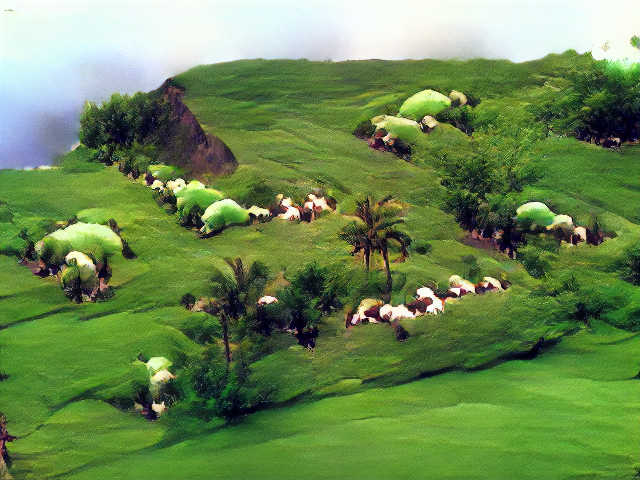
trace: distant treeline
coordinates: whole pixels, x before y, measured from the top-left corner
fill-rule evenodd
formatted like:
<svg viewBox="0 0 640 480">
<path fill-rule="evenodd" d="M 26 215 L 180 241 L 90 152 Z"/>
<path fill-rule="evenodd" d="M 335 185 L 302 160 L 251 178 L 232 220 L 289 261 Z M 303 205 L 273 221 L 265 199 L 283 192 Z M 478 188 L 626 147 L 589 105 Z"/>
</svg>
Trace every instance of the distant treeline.
<svg viewBox="0 0 640 480">
<path fill-rule="evenodd" d="M 108 101 L 99 106 L 94 102 L 86 102 L 80 120 L 80 141 L 87 147 L 99 150 L 98 159 L 110 164 L 114 159 L 115 151 L 129 150 L 136 143 L 142 146 L 158 146 L 162 137 L 170 126 L 171 105 L 156 91 L 148 94 L 139 92 L 131 96 L 124 94 L 114 93 Z"/>
<path fill-rule="evenodd" d="M 592 61 L 589 68 L 575 68 L 557 74 L 569 82 L 566 86 L 559 85 L 540 103 L 530 105 L 529 109 L 536 119 L 544 124 L 549 132 L 573 135 L 581 139 L 600 143 L 609 138 L 619 138 L 621 142 L 634 141 L 640 138 L 640 64 L 603 61 Z"/>
</svg>

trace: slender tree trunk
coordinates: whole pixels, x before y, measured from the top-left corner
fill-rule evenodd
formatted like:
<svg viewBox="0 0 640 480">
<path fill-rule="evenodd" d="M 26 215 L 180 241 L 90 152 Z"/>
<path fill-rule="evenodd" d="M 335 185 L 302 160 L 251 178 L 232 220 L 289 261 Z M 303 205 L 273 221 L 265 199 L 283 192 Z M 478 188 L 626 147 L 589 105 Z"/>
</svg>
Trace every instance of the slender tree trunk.
<svg viewBox="0 0 640 480">
<path fill-rule="evenodd" d="M 227 369 L 231 362 L 231 356 L 229 343 L 228 328 L 228 319 L 225 313 L 221 313 L 220 317 L 223 333 L 223 341 L 225 349 L 225 353 L 227 364 Z"/>
<path fill-rule="evenodd" d="M 386 242 L 380 245 L 380 249 L 384 260 L 385 271 L 387 278 L 386 293 L 390 299 L 392 288 L 392 280 L 388 255 L 388 251 Z"/>
<path fill-rule="evenodd" d="M 364 251 L 365 271 L 365 282 L 368 284 L 370 265 L 370 257 L 371 253 L 370 248 L 369 246 L 365 246 Z"/>
</svg>

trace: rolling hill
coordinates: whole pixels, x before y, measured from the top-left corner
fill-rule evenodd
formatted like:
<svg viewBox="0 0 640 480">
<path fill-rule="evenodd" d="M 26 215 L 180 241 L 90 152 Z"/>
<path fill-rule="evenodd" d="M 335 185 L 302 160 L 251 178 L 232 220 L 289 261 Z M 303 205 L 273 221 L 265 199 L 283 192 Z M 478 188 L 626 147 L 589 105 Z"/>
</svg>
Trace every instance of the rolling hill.
<svg viewBox="0 0 640 480">
<path fill-rule="evenodd" d="M 504 60 L 327 62 L 250 60 L 196 67 L 172 79 L 186 90 L 183 100 L 205 132 L 226 143 L 239 165 L 228 177 L 196 173 L 197 178 L 241 203 L 281 193 L 300 202 L 311 190 L 321 188 L 337 200 L 337 209 L 310 223 L 278 221 L 229 228 L 208 239 L 180 226 L 170 208 L 158 206 L 147 186 L 89 158 L 82 148 L 67 155 L 56 170 L 0 172 L 3 221 L 37 242 L 55 225 L 87 209 L 99 209 L 115 220 L 138 258 L 128 260 L 116 254 L 111 261 L 113 297 L 97 302 L 71 303 L 53 277 L 37 278 L 11 254 L 0 255 L 0 409 L 18 440 L 7 445 L 13 461 L 10 473 L 17 478 L 426 478 L 631 478 L 637 473 L 638 363 L 639 289 L 623 279 L 626 256 L 640 236 L 638 145 L 629 143 L 611 150 L 557 133 L 545 134 L 531 107 L 565 89 L 567 71 L 588 67 L 591 60 L 572 51 L 519 65 Z M 216 416 L 194 386 L 198 375 L 220 348 L 221 326 L 218 317 L 180 307 L 182 295 L 209 296 L 214 269 L 226 269 L 225 257 L 262 262 L 270 269 L 268 288 L 276 295 L 314 261 L 350 287 L 341 304 L 320 318 L 315 349 L 304 349 L 288 331 L 276 331 L 269 337 L 243 333 L 244 323 L 233 326 L 237 385 L 234 400 L 241 406 L 239 419 Z M 601 245 L 533 245 L 549 265 L 541 279 L 530 276 L 527 265 L 492 248 L 475 248 L 446 206 L 448 165 L 459 165 L 489 148 L 498 155 L 518 144 L 522 130 L 532 134 L 526 153 L 537 174 L 516 193 L 521 201 L 541 201 L 585 226 L 596 222 L 612 235 Z M 445 286 L 451 274 L 468 275 L 472 264 L 482 275 L 505 279 L 512 285 L 506 292 L 464 297 L 438 315 L 401 321 L 410 338 L 399 343 L 390 324 L 365 324 L 345 329 L 345 312 L 383 283 L 382 258 L 374 254 L 368 290 L 359 289 L 364 280 L 362 262 L 337 235 L 354 217 L 356 203 L 366 195 L 379 199 L 391 194 L 402 204 L 406 219 L 400 228 L 413 240 L 407 261 L 392 264 L 392 303 L 406 303 L 420 285 Z M 403 100 L 426 88 L 469 93 L 481 101 L 472 111 L 476 129 L 471 137 L 445 122 L 413 143 L 411 162 L 372 148 L 351 133 L 363 120 L 397 111 Z M 171 359 L 176 376 L 173 406 L 156 422 L 149 422 L 133 411 L 134 398 L 148 379 L 137 358 L 159 356 Z"/>
</svg>

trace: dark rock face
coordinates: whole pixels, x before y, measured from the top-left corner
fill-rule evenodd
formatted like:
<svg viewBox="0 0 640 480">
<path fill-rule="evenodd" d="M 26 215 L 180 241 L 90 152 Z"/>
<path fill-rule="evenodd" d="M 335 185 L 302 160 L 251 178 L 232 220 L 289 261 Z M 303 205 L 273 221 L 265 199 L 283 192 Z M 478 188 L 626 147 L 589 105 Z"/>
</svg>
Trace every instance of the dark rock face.
<svg viewBox="0 0 640 480">
<path fill-rule="evenodd" d="M 172 79 L 168 79 L 157 91 L 170 106 L 169 125 L 166 136 L 161 140 L 163 152 L 158 159 L 172 165 L 184 167 L 192 174 L 197 176 L 205 174 L 209 174 L 217 176 L 230 174 L 234 172 L 238 165 L 236 158 L 226 144 L 215 136 L 205 133 L 194 115 L 182 101 L 184 94 L 184 88 L 175 85 Z"/>
</svg>

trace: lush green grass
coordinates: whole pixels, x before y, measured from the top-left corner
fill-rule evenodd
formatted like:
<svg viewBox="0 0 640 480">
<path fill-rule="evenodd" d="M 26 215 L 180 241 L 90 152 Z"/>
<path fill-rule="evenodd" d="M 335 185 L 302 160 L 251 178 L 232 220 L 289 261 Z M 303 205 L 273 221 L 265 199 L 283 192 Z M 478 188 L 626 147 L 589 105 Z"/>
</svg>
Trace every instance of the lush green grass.
<svg viewBox="0 0 640 480">
<path fill-rule="evenodd" d="M 553 192 L 562 192 L 566 195 L 586 202 L 595 213 L 606 212 L 614 213 L 636 224 L 640 223 L 640 215 L 637 203 L 640 197 L 640 169 L 638 169 L 638 146 L 624 146 L 621 151 L 607 149 L 568 138 L 545 142 L 544 154 L 541 166 L 545 171 L 544 177 L 535 187 L 549 190 Z"/>
<path fill-rule="evenodd" d="M 33 465 L 37 473 L 76 468 L 64 478 L 255 478 L 452 478 L 479 479 L 632 479 L 638 468 L 638 381 L 629 379 L 638 371 L 638 336 L 618 331 L 582 332 L 535 360 L 511 362 L 476 373 L 451 373 L 396 387 L 372 389 L 358 394 L 327 399 L 254 414 L 239 425 L 181 442 L 167 448 L 139 450 L 149 444 L 159 432 L 172 425 L 170 416 L 152 427 L 115 411 L 102 413 L 93 440 L 88 443 L 85 430 L 77 428 L 79 437 L 72 440 L 63 454 L 45 448 L 71 406 L 52 417 L 44 427 L 14 448 L 26 465 Z M 129 438 L 138 437 L 132 444 L 121 445 L 124 424 Z M 109 428 L 100 420 L 113 418 Z M 86 421 L 87 413 L 73 421 Z"/>
<path fill-rule="evenodd" d="M 535 147 L 543 178 L 523 193 L 586 225 L 594 212 L 607 229 L 619 235 L 597 247 L 562 248 L 555 256 L 548 280 L 530 278 L 521 264 L 493 251 L 475 249 L 460 242 L 465 234 L 440 207 L 445 194 L 436 170 L 447 157 L 471 155 L 477 141 L 444 124 L 415 144 L 413 164 L 374 150 L 350 134 L 360 121 L 396 108 L 405 98 L 426 87 L 471 91 L 483 101 L 474 111 L 485 127 L 476 137 L 492 135 L 502 127 L 532 122 L 525 106 L 550 92 L 555 69 L 580 66 L 581 58 L 569 53 L 519 65 L 504 61 L 438 62 L 434 61 L 368 62 L 245 61 L 198 67 L 176 77 L 187 89 L 186 101 L 206 130 L 225 140 L 241 164 L 231 177 L 209 179 L 212 186 L 235 198 L 246 198 L 255 182 L 300 200 L 313 188 L 324 187 L 338 200 L 338 213 L 327 214 L 311 224 L 274 221 L 260 225 L 231 227 L 212 239 L 200 239 L 154 203 L 150 190 L 109 168 L 86 162 L 82 152 L 65 157 L 58 171 L 0 171 L 0 199 L 7 203 L 15 218 L 37 241 L 53 222 L 69 219 L 82 210 L 116 221 L 138 258 L 131 261 L 116 255 L 112 260 L 114 297 L 100 303 L 76 305 L 68 301 L 54 279 L 38 279 L 12 257 L 0 256 L 0 329 L 0 374 L 0 409 L 9 419 L 9 432 L 22 438 L 8 447 L 15 456 L 15 475 L 91 478 L 256 478 L 306 477 L 311 478 L 630 478 L 637 469 L 637 382 L 625 380 L 637 373 L 637 338 L 625 332 L 599 330 L 563 340 L 558 348 L 531 362 L 512 362 L 486 371 L 449 374 L 398 386 L 428 372 L 477 369 L 581 326 L 562 310 L 572 303 L 556 297 L 530 297 L 531 289 L 573 275 L 581 286 L 575 297 L 602 304 L 602 319 L 633 330 L 640 308 L 637 288 L 617 278 L 620 252 L 638 239 L 638 146 L 613 152 L 569 139 L 550 138 Z M 265 355 L 249 366 L 248 384 L 268 404 L 299 402 L 251 416 L 242 425 L 217 431 L 219 421 L 206 424 L 188 416 L 180 404 L 155 425 L 103 403 L 126 407 L 146 378 L 136 359 L 138 355 L 170 357 L 177 372 L 200 356 L 203 343 L 220 337 L 219 322 L 206 314 L 188 312 L 177 305 L 184 292 L 207 296 L 213 267 L 224 267 L 224 257 L 241 257 L 247 262 L 258 260 L 289 279 L 307 262 L 360 267 L 336 234 L 350 219 L 357 199 L 365 193 L 380 198 L 391 193 L 407 204 L 407 217 L 403 228 L 415 242 L 429 242 L 432 251 L 393 265 L 393 302 L 408 302 L 416 287 L 431 282 L 443 287 L 450 275 L 468 273 L 462 256 L 475 255 L 483 276 L 504 277 L 515 285 L 505 293 L 463 299 L 441 316 L 402 321 L 411 338 L 400 344 L 389 325 L 362 325 L 347 331 L 342 310 L 322 319 L 316 350 L 303 350 L 286 332 L 272 336 L 264 347 Z M 373 268 L 381 268 L 381 259 L 374 256 Z"/>
</svg>

